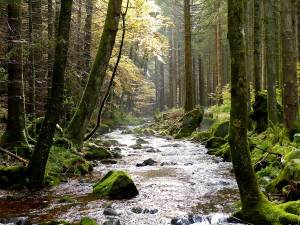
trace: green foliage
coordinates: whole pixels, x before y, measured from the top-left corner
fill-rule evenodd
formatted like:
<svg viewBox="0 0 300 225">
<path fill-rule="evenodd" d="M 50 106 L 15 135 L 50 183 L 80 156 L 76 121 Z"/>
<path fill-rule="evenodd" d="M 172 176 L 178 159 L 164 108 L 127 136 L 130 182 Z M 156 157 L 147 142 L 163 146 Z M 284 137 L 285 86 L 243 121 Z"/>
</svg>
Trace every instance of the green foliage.
<svg viewBox="0 0 300 225">
<path fill-rule="evenodd" d="M 96 221 L 88 217 L 84 217 L 80 220 L 79 225 L 98 225 Z"/>
</svg>

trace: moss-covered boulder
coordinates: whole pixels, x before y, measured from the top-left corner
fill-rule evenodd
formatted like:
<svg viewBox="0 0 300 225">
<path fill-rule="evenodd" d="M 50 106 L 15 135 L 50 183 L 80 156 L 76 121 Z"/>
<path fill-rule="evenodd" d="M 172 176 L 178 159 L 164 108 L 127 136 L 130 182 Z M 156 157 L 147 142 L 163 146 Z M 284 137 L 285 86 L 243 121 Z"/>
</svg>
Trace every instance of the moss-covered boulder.
<svg viewBox="0 0 300 225">
<path fill-rule="evenodd" d="M 293 138 L 293 142 L 299 144 L 300 142 L 300 133 L 295 133 Z"/>
<path fill-rule="evenodd" d="M 229 129 L 229 121 L 224 121 L 219 123 L 218 123 L 213 126 L 212 131 L 212 136 L 215 137 L 219 137 L 224 138 L 228 135 Z"/>
<path fill-rule="evenodd" d="M 95 220 L 88 217 L 84 217 L 80 220 L 79 225 L 98 225 L 96 221 Z"/>
<path fill-rule="evenodd" d="M 20 188 L 25 186 L 26 185 L 26 181 L 27 173 L 26 167 L 22 166 L 0 166 L 0 188 L 4 189 L 11 188 Z"/>
<path fill-rule="evenodd" d="M 89 143 L 87 146 L 87 150 L 85 150 L 84 157 L 89 160 L 99 160 L 113 158 L 113 156 L 108 147 L 100 146 L 93 143 Z"/>
<path fill-rule="evenodd" d="M 268 190 L 272 190 L 275 188 L 279 190 L 282 190 L 282 188 L 292 183 L 293 182 L 299 182 L 300 180 L 300 159 L 293 159 L 286 163 L 286 164 L 284 168 L 281 172 L 279 176 L 268 185 Z"/>
<path fill-rule="evenodd" d="M 204 142 L 210 139 L 211 135 L 210 132 L 200 132 L 196 131 L 192 133 L 192 139 L 193 141 Z"/>
<path fill-rule="evenodd" d="M 138 195 L 138 191 L 133 181 L 132 180 L 125 172 L 121 171 L 110 171 L 98 182 L 93 186 L 93 193 L 97 196 L 101 198 L 106 197 L 113 199 L 127 199 L 132 198 Z"/>
<path fill-rule="evenodd" d="M 223 145 L 227 143 L 227 141 L 223 138 L 217 137 L 213 137 L 209 139 L 206 143 L 205 147 L 208 148 L 212 149 L 216 148 L 220 148 Z"/>
<path fill-rule="evenodd" d="M 195 131 L 200 125 L 202 121 L 204 112 L 202 108 L 195 108 L 195 109 L 191 111 L 186 113 L 181 120 L 182 124 L 180 128 L 181 137 L 186 137 L 191 135 L 193 131 Z"/>
</svg>

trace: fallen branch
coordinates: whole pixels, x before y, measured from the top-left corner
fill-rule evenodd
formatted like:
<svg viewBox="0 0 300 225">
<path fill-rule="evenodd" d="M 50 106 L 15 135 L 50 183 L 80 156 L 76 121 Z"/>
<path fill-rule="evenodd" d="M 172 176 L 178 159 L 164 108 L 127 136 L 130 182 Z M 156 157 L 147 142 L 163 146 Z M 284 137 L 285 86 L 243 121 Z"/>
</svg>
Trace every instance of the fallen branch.
<svg viewBox="0 0 300 225">
<path fill-rule="evenodd" d="M 24 159 L 19 156 L 16 155 L 5 149 L 1 147 L 0 146 L 0 151 L 16 159 L 20 161 L 26 165 L 28 164 L 28 161 Z"/>
</svg>

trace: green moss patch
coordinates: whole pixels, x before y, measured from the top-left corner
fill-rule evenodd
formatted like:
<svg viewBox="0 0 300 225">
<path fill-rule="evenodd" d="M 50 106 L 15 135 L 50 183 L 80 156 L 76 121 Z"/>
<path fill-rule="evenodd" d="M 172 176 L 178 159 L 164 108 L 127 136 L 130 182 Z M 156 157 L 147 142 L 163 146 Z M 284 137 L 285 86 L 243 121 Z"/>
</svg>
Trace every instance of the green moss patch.
<svg viewBox="0 0 300 225">
<path fill-rule="evenodd" d="M 96 221 L 95 220 L 88 217 L 84 217 L 80 220 L 79 225 L 98 225 Z"/>
<path fill-rule="evenodd" d="M 101 198 L 106 197 L 114 199 L 125 199 L 132 198 L 138 195 L 138 191 L 133 181 L 132 180 L 125 172 L 121 171 L 111 171 L 105 175 L 102 179 L 93 186 L 93 193 L 97 196 Z"/>
</svg>

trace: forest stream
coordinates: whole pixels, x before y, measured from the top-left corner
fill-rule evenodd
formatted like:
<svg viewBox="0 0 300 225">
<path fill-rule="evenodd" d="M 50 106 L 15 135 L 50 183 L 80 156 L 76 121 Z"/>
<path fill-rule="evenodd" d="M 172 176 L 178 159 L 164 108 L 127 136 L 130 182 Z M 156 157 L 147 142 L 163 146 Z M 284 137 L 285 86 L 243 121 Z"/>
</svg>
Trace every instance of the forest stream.
<svg viewBox="0 0 300 225">
<path fill-rule="evenodd" d="M 205 154 L 207 149 L 200 144 L 182 140 L 167 139 L 162 137 L 150 136 L 141 137 L 145 142 L 142 149 L 131 148 L 139 137 L 124 131 L 124 129 L 118 129 L 103 136 L 105 139 L 119 141 L 111 148 L 118 148 L 123 156 L 117 164 L 105 165 L 98 163 L 91 175 L 80 179 L 70 180 L 54 188 L 36 193 L 0 191 L 0 218 L 7 218 L 7 223 L 11 222 L 8 218 L 17 218 L 22 221 L 21 217 L 28 218 L 30 222 L 36 223 L 44 221 L 57 220 L 78 221 L 83 217 L 88 216 L 95 219 L 101 224 L 105 221 L 112 220 L 118 221 L 122 224 L 133 225 L 145 225 L 172 224 L 187 224 L 231 224 L 226 220 L 234 210 L 233 204 L 239 199 L 237 185 L 231 172 L 231 163 L 225 163 L 219 158 Z M 135 199 L 120 201 L 113 201 L 109 212 L 103 213 L 111 201 L 96 199 L 92 194 L 92 185 L 111 169 L 127 171 L 138 187 L 139 194 Z M 151 166 L 136 167 L 136 165 L 150 158 L 157 162 Z M 64 196 L 70 196 L 76 200 L 72 203 L 63 203 L 59 200 Z"/>
</svg>

